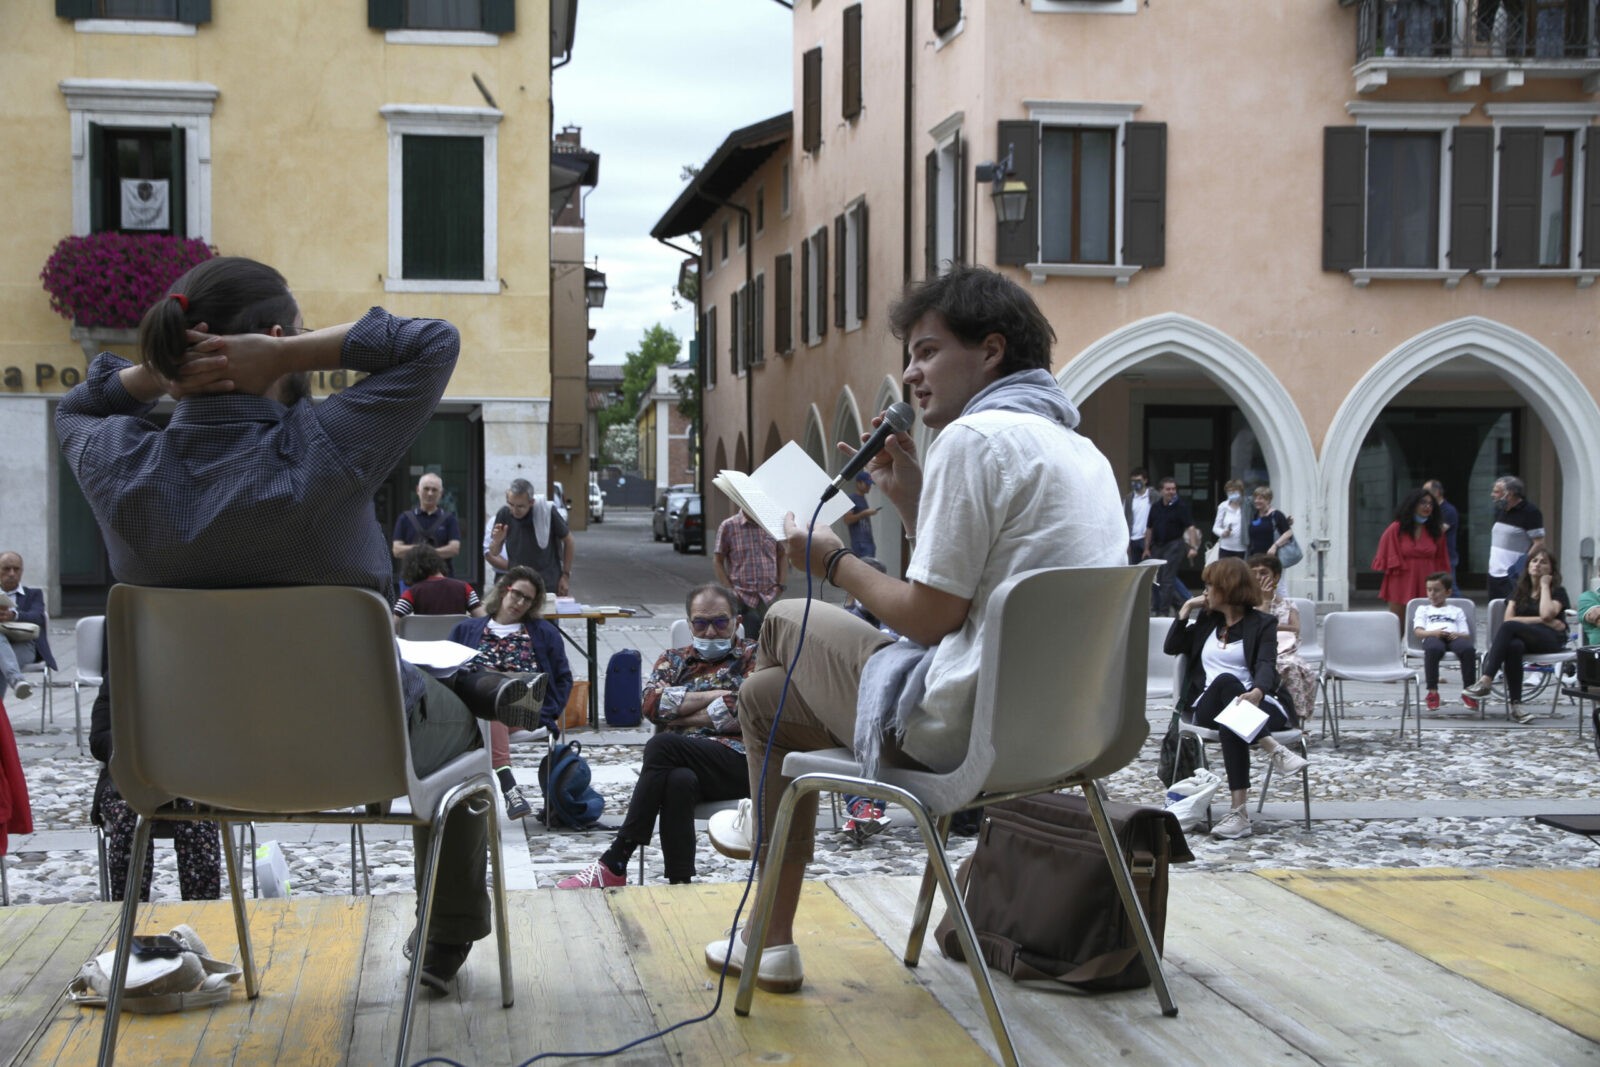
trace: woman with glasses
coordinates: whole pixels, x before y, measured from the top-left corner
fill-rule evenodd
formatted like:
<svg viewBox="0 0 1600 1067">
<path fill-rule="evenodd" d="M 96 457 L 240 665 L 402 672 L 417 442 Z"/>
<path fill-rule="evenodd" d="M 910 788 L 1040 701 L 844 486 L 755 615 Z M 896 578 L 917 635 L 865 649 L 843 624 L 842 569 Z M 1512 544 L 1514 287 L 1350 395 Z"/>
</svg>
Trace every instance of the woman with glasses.
<svg viewBox="0 0 1600 1067">
<path fill-rule="evenodd" d="M 470 671 L 492 671 L 507 674 L 542 672 L 548 679 L 540 714 L 541 723 L 553 733 L 559 732 L 559 720 L 572 687 L 573 680 L 559 629 L 536 611 L 545 600 L 545 587 L 539 573 L 526 566 L 514 566 L 489 591 L 484 602 L 485 616 L 462 621 L 453 628 L 448 639 L 479 651 L 477 656 L 462 669 Z M 531 806 L 516 782 L 511 767 L 509 728 L 497 720 L 491 726 L 491 760 L 502 790 L 508 818 L 521 819 L 531 814 Z"/>
<path fill-rule="evenodd" d="M 640 773 L 622 826 L 606 852 L 582 871 L 557 883 L 559 889 L 602 888 L 626 885 L 626 866 L 637 848 L 648 843 L 658 819 L 666 878 L 673 884 L 690 882 L 696 873 L 694 809 L 699 802 L 749 798 L 749 772 L 737 711 L 737 693 L 754 662 L 756 643 L 742 637 L 735 593 L 721 585 L 706 584 L 689 591 L 685 604 L 692 635 L 691 645 L 664 651 L 643 688 L 642 710 L 658 727 L 645 746 Z"/>
</svg>

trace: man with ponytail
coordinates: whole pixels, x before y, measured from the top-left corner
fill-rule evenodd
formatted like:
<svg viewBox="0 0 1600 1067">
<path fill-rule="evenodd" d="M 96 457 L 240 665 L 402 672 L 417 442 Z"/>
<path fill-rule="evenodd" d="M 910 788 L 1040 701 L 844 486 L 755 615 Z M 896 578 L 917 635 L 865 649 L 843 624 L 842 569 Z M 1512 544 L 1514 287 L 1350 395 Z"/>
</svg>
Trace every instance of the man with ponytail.
<svg viewBox="0 0 1600 1067">
<path fill-rule="evenodd" d="M 445 321 L 397 318 L 375 307 L 354 323 L 308 330 L 283 275 L 267 265 L 239 257 L 216 257 L 191 268 L 145 315 L 139 327 L 140 364 L 102 352 L 57 408 L 56 425 L 62 451 L 103 532 L 113 573 L 119 581 L 155 586 L 212 588 L 273 585 L 346 585 L 372 589 L 392 599 L 391 550 L 374 516 L 373 495 L 430 419 L 460 353 L 458 331 Z M 462 806 L 447 821 L 434 912 L 426 938 L 423 982 L 444 992 L 474 943 L 490 933 L 485 819 Z M 413 760 L 423 775 L 482 742 L 474 718 L 514 713 L 528 686 L 497 677 L 493 690 L 456 693 L 408 665 L 401 665 Z M 317 404 L 309 402 L 308 375 L 338 369 L 363 372 L 361 381 Z M 147 416 L 164 395 L 177 400 L 169 425 L 160 429 Z M 416 856 L 425 854 L 425 830 L 418 829 Z"/>
</svg>

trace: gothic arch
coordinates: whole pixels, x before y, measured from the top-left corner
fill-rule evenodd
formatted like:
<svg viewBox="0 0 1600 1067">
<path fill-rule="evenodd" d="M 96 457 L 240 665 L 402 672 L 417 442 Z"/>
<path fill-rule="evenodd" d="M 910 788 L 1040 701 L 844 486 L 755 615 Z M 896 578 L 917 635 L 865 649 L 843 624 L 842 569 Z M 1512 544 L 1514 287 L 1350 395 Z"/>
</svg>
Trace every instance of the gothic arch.
<svg viewBox="0 0 1600 1067">
<path fill-rule="evenodd" d="M 1551 531 L 1563 575 L 1582 575 L 1578 552 L 1581 538 L 1600 529 L 1600 496 L 1589 490 L 1600 483 L 1600 409 L 1584 384 L 1554 352 L 1523 332 L 1482 317 L 1469 316 L 1425 330 L 1395 348 L 1363 375 L 1336 412 L 1325 439 L 1318 492 L 1320 509 L 1326 516 L 1323 530 L 1334 531 L 1327 567 L 1335 590 L 1344 586 L 1352 563 L 1345 533 L 1349 526 L 1350 499 L 1349 480 L 1363 440 L 1383 409 L 1414 379 L 1458 357 L 1471 357 L 1481 361 L 1507 382 L 1537 415 L 1550 438 L 1567 492 L 1562 501 L 1560 529 Z"/>
<path fill-rule="evenodd" d="M 835 446 L 837 442 L 857 443 L 863 426 L 861 415 L 853 391 L 846 385 L 842 387 L 835 411 L 832 436 L 826 443 L 826 453 L 831 459 L 837 456 Z"/>
<path fill-rule="evenodd" d="M 805 420 L 805 431 L 802 442 L 802 446 L 809 457 L 820 466 L 826 468 L 828 461 L 828 446 L 823 423 L 817 405 L 813 403 L 807 406 Z"/>
</svg>

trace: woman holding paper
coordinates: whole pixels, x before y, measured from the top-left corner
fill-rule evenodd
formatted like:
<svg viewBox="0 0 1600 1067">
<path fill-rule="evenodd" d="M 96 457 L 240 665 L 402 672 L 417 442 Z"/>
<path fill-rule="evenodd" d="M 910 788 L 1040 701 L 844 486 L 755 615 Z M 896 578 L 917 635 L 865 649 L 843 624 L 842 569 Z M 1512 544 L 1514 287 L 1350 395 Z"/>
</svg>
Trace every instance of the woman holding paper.
<svg viewBox="0 0 1600 1067">
<path fill-rule="evenodd" d="M 1258 609 L 1261 589 L 1243 559 L 1224 558 L 1207 565 L 1202 573 L 1205 591 L 1182 604 L 1165 640 L 1165 653 L 1187 657 L 1185 680 L 1177 705 L 1186 720 L 1218 731 L 1231 795 L 1231 811 L 1211 830 L 1214 837 L 1234 839 L 1252 834 L 1247 804 L 1250 781 L 1250 747 L 1256 744 L 1265 749 L 1275 771 L 1284 774 L 1299 772 L 1307 761 L 1272 738 L 1271 731 L 1289 728 L 1295 720 L 1292 707 L 1286 708 L 1277 697 L 1277 618 Z"/>
</svg>

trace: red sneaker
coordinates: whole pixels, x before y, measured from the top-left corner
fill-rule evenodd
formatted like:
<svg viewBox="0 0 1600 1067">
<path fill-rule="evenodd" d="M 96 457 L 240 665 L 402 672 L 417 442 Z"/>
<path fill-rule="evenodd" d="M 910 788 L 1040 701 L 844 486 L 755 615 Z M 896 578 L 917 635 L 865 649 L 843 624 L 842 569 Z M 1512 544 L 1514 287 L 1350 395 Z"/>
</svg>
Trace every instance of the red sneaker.
<svg viewBox="0 0 1600 1067">
<path fill-rule="evenodd" d="M 1461 701 L 1464 706 L 1470 710 L 1477 710 L 1479 707 L 1479 701 L 1471 696 L 1463 693 L 1461 697 Z"/>
<path fill-rule="evenodd" d="M 1437 691 L 1431 691 L 1426 694 L 1426 708 L 1431 711 L 1439 709 L 1441 702 L 1440 697 Z"/>
</svg>

